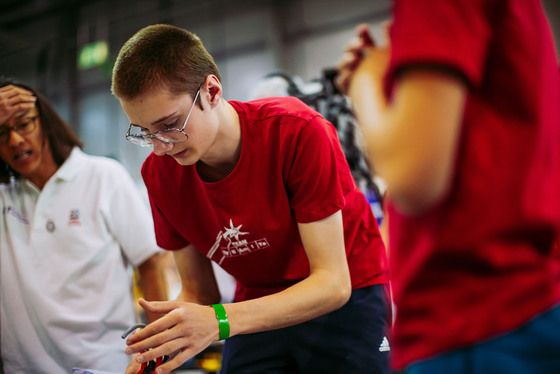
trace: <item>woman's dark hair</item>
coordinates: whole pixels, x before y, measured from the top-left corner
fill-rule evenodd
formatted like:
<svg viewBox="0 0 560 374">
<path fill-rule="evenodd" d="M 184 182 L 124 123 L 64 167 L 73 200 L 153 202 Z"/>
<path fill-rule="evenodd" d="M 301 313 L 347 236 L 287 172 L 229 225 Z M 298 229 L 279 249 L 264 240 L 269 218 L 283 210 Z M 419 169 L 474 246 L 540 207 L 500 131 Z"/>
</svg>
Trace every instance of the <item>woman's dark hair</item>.
<svg viewBox="0 0 560 374">
<path fill-rule="evenodd" d="M 43 140 L 49 144 L 55 162 L 59 167 L 65 161 L 75 146 L 83 149 L 83 145 L 67 123 L 61 118 L 47 99 L 41 94 L 32 88 L 26 85 L 11 79 L 0 77 L 0 87 L 11 85 L 19 86 L 32 92 L 37 98 L 36 104 L 39 114 L 39 118 L 43 135 Z M 5 161 L 0 158 L 0 183 L 7 183 L 11 175 L 19 177 L 18 173 L 11 169 Z"/>
</svg>

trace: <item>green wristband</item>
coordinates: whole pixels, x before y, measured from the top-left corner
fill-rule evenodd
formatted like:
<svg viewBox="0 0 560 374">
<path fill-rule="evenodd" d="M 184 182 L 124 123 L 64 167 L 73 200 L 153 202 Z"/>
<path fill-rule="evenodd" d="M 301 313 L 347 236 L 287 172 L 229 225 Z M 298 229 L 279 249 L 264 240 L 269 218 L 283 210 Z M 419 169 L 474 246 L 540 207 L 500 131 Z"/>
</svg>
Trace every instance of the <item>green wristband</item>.
<svg viewBox="0 0 560 374">
<path fill-rule="evenodd" d="M 230 333 L 230 328 L 228 319 L 225 308 L 222 304 L 214 304 L 210 306 L 214 309 L 216 315 L 219 327 L 219 340 L 223 340 L 228 338 Z"/>
</svg>

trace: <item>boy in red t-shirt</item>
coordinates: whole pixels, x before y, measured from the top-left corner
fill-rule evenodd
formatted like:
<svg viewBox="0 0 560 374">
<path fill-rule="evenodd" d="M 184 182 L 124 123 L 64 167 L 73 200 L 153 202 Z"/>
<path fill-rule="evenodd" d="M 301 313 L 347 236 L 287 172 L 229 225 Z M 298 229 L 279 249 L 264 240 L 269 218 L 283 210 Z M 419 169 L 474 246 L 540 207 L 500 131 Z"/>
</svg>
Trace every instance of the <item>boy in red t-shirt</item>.
<svg viewBox="0 0 560 374">
<path fill-rule="evenodd" d="M 219 72 L 213 60 L 195 34 L 169 25 L 153 25 L 140 30 L 121 49 L 113 72 L 113 91 L 131 121 L 126 139 L 140 145 L 153 146 L 153 152 L 144 163 L 142 173 L 150 198 L 158 245 L 174 252 L 183 285 L 180 301 L 141 304 L 147 311 L 167 314 L 128 339 L 127 353 L 145 352 L 135 357 L 138 363 L 179 351 L 178 355 L 157 369 L 164 373 L 169 372 L 216 341 L 226 339 L 221 372 L 360 373 L 387 373 L 389 348 L 386 336 L 389 318 L 385 287 L 388 281 L 386 257 L 375 219 L 366 199 L 354 182 L 333 126 L 316 112 L 295 98 L 263 99 L 245 103 L 224 100 Z M 211 262 L 217 263 L 237 279 L 236 302 L 222 305 Z M 126 374 L 136 370 L 133 361 Z"/>
</svg>

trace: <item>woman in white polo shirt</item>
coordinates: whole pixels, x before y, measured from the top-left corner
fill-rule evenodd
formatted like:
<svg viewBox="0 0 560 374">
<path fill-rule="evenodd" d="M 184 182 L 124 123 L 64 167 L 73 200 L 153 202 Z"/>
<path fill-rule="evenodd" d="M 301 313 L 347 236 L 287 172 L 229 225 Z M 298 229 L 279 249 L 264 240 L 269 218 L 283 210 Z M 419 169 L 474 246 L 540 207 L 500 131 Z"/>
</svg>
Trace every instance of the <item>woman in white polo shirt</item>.
<svg viewBox="0 0 560 374">
<path fill-rule="evenodd" d="M 81 143 L 44 97 L 29 87 L 2 80 L 0 88 L 0 305 L 1 352 L 4 371 L 8 373 L 69 373 L 75 367 L 123 373 L 129 361 L 121 335 L 130 325 L 136 323 L 128 264 L 138 267 L 146 297 L 161 300 L 166 298 L 163 280 L 158 274 L 158 252 L 149 211 L 132 180 L 123 167 L 112 159 L 87 155 L 81 151 Z"/>
</svg>

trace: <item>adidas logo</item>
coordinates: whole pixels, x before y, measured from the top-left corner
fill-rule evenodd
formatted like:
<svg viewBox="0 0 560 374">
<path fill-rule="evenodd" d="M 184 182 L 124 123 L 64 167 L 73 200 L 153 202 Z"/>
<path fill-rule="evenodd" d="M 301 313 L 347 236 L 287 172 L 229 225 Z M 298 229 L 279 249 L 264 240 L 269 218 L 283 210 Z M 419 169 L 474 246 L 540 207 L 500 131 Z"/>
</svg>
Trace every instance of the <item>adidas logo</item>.
<svg viewBox="0 0 560 374">
<path fill-rule="evenodd" d="M 379 351 L 381 352 L 385 352 L 390 351 L 390 348 L 388 340 L 386 336 L 385 335 L 382 341 L 380 346 L 379 347 Z"/>
</svg>

